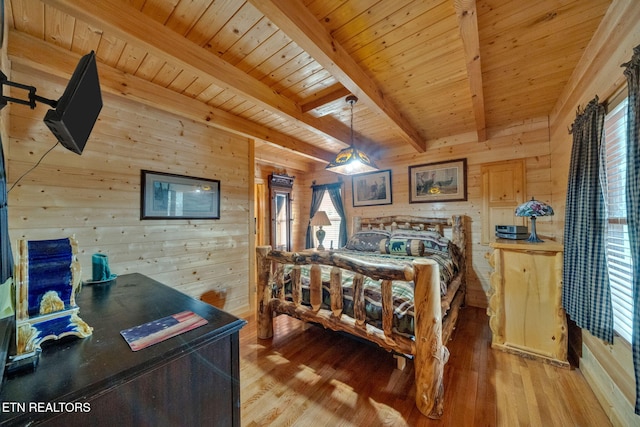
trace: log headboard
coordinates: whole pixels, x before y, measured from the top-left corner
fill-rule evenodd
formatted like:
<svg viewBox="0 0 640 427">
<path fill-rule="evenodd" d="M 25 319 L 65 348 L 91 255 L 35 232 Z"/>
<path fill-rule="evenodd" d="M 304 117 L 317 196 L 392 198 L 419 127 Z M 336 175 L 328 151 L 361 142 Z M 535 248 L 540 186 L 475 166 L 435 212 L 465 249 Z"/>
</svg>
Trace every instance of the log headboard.
<svg viewBox="0 0 640 427">
<path fill-rule="evenodd" d="M 390 216 L 367 218 L 357 216 L 353 217 L 353 233 L 363 230 L 370 229 L 381 229 L 391 231 L 399 229 L 428 230 L 436 231 L 442 235 L 449 238 L 459 247 L 463 254 L 465 254 L 467 242 L 465 231 L 466 230 L 465 217 L 461 215 L 454 215 L 449 218 L 423 217 L 413 216 Z"/>
</svg>

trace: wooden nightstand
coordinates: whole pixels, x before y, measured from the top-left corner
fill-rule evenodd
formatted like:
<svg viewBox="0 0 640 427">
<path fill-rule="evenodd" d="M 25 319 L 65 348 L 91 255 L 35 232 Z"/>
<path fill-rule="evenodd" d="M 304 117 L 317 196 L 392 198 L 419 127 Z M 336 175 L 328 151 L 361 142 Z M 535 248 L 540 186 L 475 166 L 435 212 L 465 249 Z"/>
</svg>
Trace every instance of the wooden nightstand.
<svg viewBox="0 0 640 427">
<path fill-rule="evenodd" d="M 489 245 L 494 249 L 489 261 L 494 270 L 490 279 L 489 306 L 486 313 L 490 316 L 490 326 L 492 333 L 492 347 L 527 357 L 539 359 L 557 366 L 570 367 L 567 358 L 567 327 L 565 311 L 562 307 L 562 280 L 563 246 L 556 242 L 530 243 L 526 241 L 506 241 L 500 240 Z"/>
</svg>

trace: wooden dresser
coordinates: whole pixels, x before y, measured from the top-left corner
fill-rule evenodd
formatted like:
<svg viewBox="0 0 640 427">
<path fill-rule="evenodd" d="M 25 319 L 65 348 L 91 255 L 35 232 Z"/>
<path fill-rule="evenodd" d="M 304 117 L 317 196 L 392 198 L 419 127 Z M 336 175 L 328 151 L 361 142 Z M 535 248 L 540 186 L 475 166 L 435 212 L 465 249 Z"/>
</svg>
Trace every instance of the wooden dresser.
<svg viewBox="0 0 640 427">
<path fill-rule="evenodd" d="M 557 366 L 569 367 L 567 356 L 567 324 L 565 311 L 562 307 L 562 280 L 563 246 L 556 242 L 530 243 L 526 241 L 508 241 L 500 240 L 489 245 L 494 248 L 489 261 L 495 272 L 491 274 L 488 313 L 492 335 L 492 347 L 527 357 L 539 359 Z"/>
<path fill-rule="evenodd" d="M 45 343 L 37 370 L 5 378 L 0 395 L 1 400 L 0 425 L 29 425 L 34 424 L 76 426 L 113 426 L 124 425 L 173 426 L 180 425 L 240 426 L 239 331 L 246 322 L 205 303 L 192 298 L 141 274 L 127 274 L 119 277 L 110 284 L 85 286 L 77 298 L 81 316 L 94 330 L 92 336 L 82 339 L 71 337 Z M 207 324 L 133 353 L 119 331 L 181 312 L 189 310 L 208 320 Z"/>
</svg>

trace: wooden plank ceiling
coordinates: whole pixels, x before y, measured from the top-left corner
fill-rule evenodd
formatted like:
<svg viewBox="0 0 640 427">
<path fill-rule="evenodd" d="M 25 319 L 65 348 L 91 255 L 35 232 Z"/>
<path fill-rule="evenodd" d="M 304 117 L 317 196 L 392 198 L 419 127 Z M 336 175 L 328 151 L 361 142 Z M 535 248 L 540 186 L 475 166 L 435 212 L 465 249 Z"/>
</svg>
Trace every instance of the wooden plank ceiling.
<svg viewBox="0 0 640 427">
<path fill-rule="evenodd" d="M 282 157 L 282 147 L 309 162 L 326 162 L 332 154 L 350 144 L 350 109 L 343 99 L 351 92 L 360 98 L 354 109 L 355 143 L 378 159 L 388 152 L 425 152 L 431 140 L 472 133 L 482 142 L 495 130 L 548 116 L 612 0 L 392 0 L 42 0 L 6 0 L 9 35 L 9 55 L 14 64 L 44 68 L 49 72 L 68 77 L 80 55 L 96 50 L 103 89 L 165 108 L 182 109 L 184 115 L 263 141 L 256 150 L 258 156 Z"/>
</svg>

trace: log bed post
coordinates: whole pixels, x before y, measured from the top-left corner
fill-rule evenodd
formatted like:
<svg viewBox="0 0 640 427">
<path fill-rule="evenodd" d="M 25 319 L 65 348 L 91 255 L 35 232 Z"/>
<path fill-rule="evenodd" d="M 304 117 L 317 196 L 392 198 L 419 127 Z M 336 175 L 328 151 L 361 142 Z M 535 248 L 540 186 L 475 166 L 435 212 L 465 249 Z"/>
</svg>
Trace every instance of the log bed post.
<svg viewBox="0 0 640 427">
<path fill-rule="evenodd" d="M 366 313 L 364 295 L 364 275 L 357 273 L 353 278 L 352 284 L 353 290 L 353 308 L 355 323 L 356 326 L 362 328 L 366 328 Z"/>
<path fill-rule="evenodd" d="M 382 329 L 386 338 L 392 335 L 393 322 L 394 310 L 392 290 L 392 280 L 384 280 L 381 282 L 382 302 Z"/>
<path fill-rule="evenodd" d="M 267 254 L 271 251 L 271 246 L 260 246 L 256 248 L 257 258 L 257 320 L 257 334 L 259 339 L 267 339 L 273 337 L 273 315 L 270 304 L 271 292 L 269 285 L 269 281 L 271 268 L 271 262 L 266 259 Z"/>
<path fill-rule="evenodd" d="M 291 274 L 291 282 L 292 290 L 291 288 L 292 300 L 296 307 L 300 306 L 302 302 L 301 274 L 301 267 L 298 265 L 294 265 L 292 270 L 290 274 Z"/>
<path fill-rule="evenodd" d="M 440 418 L 443 412 L 443 377 L 444 365 L 448 358 L 448 350 L 444 347 L 442 337 L 442 318 L 440 302 L 439 267 L 435 261 L 428 259 L 420 259 L 413 262 L 415 273 L 414 279 L 415 287 L 414 293 L 415 315 L 415 363 L 416 404 L 421 413 L 431 418 Z"/>
<path fill-rule="evenodd" d="M 339 267 L 334 266 L 331 271 L 330 276 L 330 300 L 332 313 L 334 318 L 338 320 L 340 319 L 342 314 L 343 308 L 343 299 L 342 276 L 342 271 Z"/>
<path fill-rule="evenodd" d="M 321 307 L 322 301 L 322 274 L 320 265 L 316 264 L 312 264 L 310 270 L 310 277 L 309 292 L 310 304 L 314 313 L 317 313 Z"/>
</svg>

